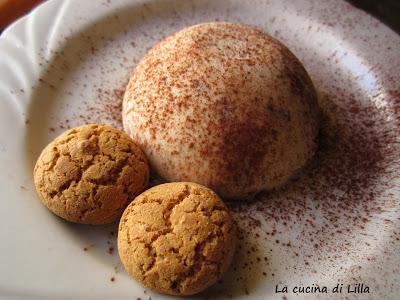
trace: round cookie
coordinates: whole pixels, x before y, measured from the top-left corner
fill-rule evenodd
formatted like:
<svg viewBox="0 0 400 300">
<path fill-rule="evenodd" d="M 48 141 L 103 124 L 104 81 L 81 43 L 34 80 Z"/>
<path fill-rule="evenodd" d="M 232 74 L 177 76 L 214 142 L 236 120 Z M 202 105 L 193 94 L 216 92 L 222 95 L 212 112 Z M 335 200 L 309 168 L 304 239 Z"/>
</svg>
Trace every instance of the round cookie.
<svg viewBox="0 0 400 300">
<path fill-rule="evenodd" d="M 126 206 L 147 186 L 149 178 L 149 167 L 145 156 L 140 148 L 126 133 L 106 125 L 91 124 L 78 127 L 66 131 L 45 147 L 37 161 L 34 170 L 34 182 L 38 193 L 42 201 L 52 212 L 68 221 L 85 224 L 105 224 L 118 220 Z"/>
<path fill-rule="evenodd" d="M 201 291 L 218 281 L 229 266 L 235 250 L 236 240 L 236 228 L 227 208 L 218 196 L 208 188 L 194 183 L 185 182 L 161 184 L 142 193 L 127 207 L 120 220 L 118 238 L 118 249 L 120 257 L 128 273 L 147 287 L 159 292 L 174 295 L 191 295 Z"/>
<path fill-rule="evenodd" d="M 123 120 L 125 130 L 139 143 L 149 159 L 151 165 L 160 175 L 169 181 L 191 181 L 210 187 L 223 197 L 238 199 L 250 197 L 262 190 L 277 187 L 283 183 L 312 157 L 316 149 L 319 126 L 319 111 L 316 92 L 306 71 L 299 60 L 280 42 L 259 30 L 245 25 L 219 22 L 201 24 L 186 28 L 166 38 L 150 50 L 134 70 L 126 90 L 123 103 Z"/>
</svg>

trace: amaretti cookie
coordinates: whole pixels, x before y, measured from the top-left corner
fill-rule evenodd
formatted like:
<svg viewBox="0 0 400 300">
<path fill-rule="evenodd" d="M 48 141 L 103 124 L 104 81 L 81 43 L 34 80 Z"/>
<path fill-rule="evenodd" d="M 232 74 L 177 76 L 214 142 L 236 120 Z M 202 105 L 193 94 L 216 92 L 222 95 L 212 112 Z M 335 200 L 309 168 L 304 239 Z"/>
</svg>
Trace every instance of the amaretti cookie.
<svg viewBox="0 0 400 300">
<path fill-rule="evenodd" d="M 142 193 L 127 207 L 120 220 L 118 238 L 118 249 L 120 257 L 128 273 L 147 287 L 159 292 L 174 295 L 191 295 L 201 291 L 218 281 L 230 265 L 235 250 L 236 238 L 235 226 L 228 210 L 219 197 L 211 190 L 198 184 L 186 182 L 168 183 L 156 186 Z"/>
<path fill-rule="evenodd" d="M 140 148 L 126 133 L 106 125 L 90 124 L 71 129 L 60 135 L 45 148 L 38 159 L 34 169 L 34 182 L 38 193 L 43 203 L 55 214 L 71 222 L 87 224 L 103 224 L 115 221 L 119 218 L 126 207 L 148 184 L 149 176 L 149 167 L 146 157 Z"/>
<path fill-rule="evenodd" d="M 153 168 L 168 181 L 192 181 L 210 187 L 223 197 L 238 199 L 250 197 L 261 190 L 274 188 L 282 184 L 311 158 L 316 150 L 319 127 L 319 111 L 316 92 L 310 79 L 302 64 L 282 43 L 261 31 L 245 25 L 220 22 L 212 22 L 186 28 L 168 37 L 152 48 L 134 70 L 126 90 L 123 103 L 123 121 L 125 130 L 138 142 L 146 154 Z"/>
</svg>

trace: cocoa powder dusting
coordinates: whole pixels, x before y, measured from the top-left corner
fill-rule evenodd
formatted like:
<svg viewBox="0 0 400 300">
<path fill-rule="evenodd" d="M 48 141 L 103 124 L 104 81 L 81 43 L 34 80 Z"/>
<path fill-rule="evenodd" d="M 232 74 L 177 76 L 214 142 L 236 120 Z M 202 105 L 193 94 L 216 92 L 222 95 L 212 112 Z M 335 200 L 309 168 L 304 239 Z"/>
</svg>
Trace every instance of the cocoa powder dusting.
<svg viewBox="0 0 400 300">
<path fill-rule="evenodd" d="M 366 241 L 359 245 L 358 241 L 368 236 L 371 241 L 377 241 L 382 233 L 369 229 L 372 227 L 383 227 L 392 221 L 384 217 L 390 207 L 394 206 L 395 198 L 393 194 L 386 195 L 385 191 L 393 187 L 393 179 L 397 176 L 396 169 L 392 167 L 400 153 L 397 140 L 398 129 L 386 121 L 389 115 L 393 117 L 393 110 L 384 111 L 376 108 L 372 100 L 363 102 L 354 95 L 344 95 L 343 91 L 334 86 L 333 92 L 327 93 L 321 92 L 320 104 L 324 113 L 319 140 L 319 148 L 313 160 L 294 178 L 280 189 L 260 194 L 253 203 L 232 203 L 228 204 L 244 231 L 258 240 L 262 240 L 266 245 L 271 244 L 281 245 L 296 263 L 291 267 L 294 273 L 308 271 L 316 274 L 314 267 L 318 262 L 334 266 L 349 256 L 354 262 L 375 259 L 373 253 L 369 258 L 365 253 L 372 253 L 375 245 Z M 392 229 L 390 235 L 392 243 L 397 242 L 400 232 Z M 392 92 L 387 98 L 392 103 L 398 103 L 400 98 Z M 357 275 L 362 266 L 358 264 L 353 273 Z M 354 276 L 353 281 L 361 280 L 358 276 Z M 345 270 L 340 267 L 338 275 Z M 396 115 L 398 121 L 400 116 Z"/>
<path fill-rule="evenodd" d="M 230 269 L 215 289 L 204 293 L 212 300 L 214 294 L 232 298 L 238 294 L 244 297 L 262 283 L 277 284 L 283 273 L 328 275 L 335 281 L 350 273 L 349 281 L 360 282 L 364 264 L 380 269 L 382 256 L 391 251 L 390 247 L 400 242 L 400 230 L 392 225 L 399 222 L 395 179 L 398 175 L 398 160 L 400 156 L 398 137 L 400 130 L 400 88 L 389 88 L 398 85 L 398 80 L 387 75 L 377 84 L 376 91 L 370 94 L 360 86 L 356 88 L 347 83 L 351 80 L 350 75 L 340 73 L 341 57 L 333 49 L 329 57 L 319 58 L 315 49 L 307 49 L 300 43 L 297 49 L 289 33 L 275 30 L 270 32 L 283 41 L 292 41 L 290 48 L 301 55 L 303 61 L 315 80 L 324 61 L 336 76 L 331 78 L 331 73 L 322 78 L 317 78 L 320 105 L 323 112 L 322 126 L 319 137 L 319 147 L 314 158 L 289 182 L 278 190 L 260 193 L 253 202 L 227 202 L 238 225 L 238 241 L 236 254 Z M 93 85 L 93 97 L 80 103 L 80 113 L 60 122 L 59 129 L 71 128 L 70 123 L 107 123 L 122 130 L 122 101 L 127 81 L 124 77 L 119 85 L 112 88 Z M 356 36 L 352 32 L 360 27 L 358 20 L 332 13 L 330 8 L 324 15 L 320 24 L 309 25 L 307 31 L 322 32 L 326 26 L 342 30 L 351 37 Z M 304 93 L 298 79 L 294 74 L 288 79 L 294 92 Z M 105 251 L 111 254 L 115 254 L 113 246 L 117 235 L 111 232 Z M 356 38 L 360 45 L 369 46 L 371 34 L 365 33 Z M 368 70 L 369 74 L 387 74 L 377 65 Z M 352 6 L 334 3 L 340 7 L 334 11 L 353 11 Z M 254 126 L 244 126 L 254 131 L 245 138 L 257 138 L 251 135 L 263 134 Z M 283 270 L 275 259 L 281 255 L 287 260 Z M 270 26 L 279 22 L 281 18 L 277 16 L 267 20 Z M 156 126 L 165 130 L 171 124 L 159 122 Z M 163 183 L 161 179 L 153 178 L 152 184 Z M 53 88 L 52 84 L 39 79 L 40 83 Z M 138 46 L 139 42 L 130 41 L 131 48 Z M 165 115 L 156 117 L 153 122 L 165 119 Z M 193 119 L 188 118 L 188 128 L 192 127 Z M 383 99 L 386 104 L 382 106 L 376 105 Z M 48 127 L 52 134 L 58 128 Z M 345 265 L 349 260 L 353 264 L 351 268 Z M 29 118 L 25 120 L 26 125 L 33 123 Z M 376 251 L 377 244 L 382 246 L 382 250 Z M 111 277 L 109 281 L 114 282 L 116 277 Z M 255 154 L 260 150 L 251 149 Z M 91 250 L 89 246 L 82 251 Z M 321 274 L 321 268 L 327 273 Z"/>
<path fill-rule="evenodd" d="M 122 106 L 123 98 L 127 82 L 124 81 L 115 88 L 100 87 L 94 86 L 93 98 L 88 100 L 84 100 L 79 109 L 80 113 L 73 116 L 72 119 L 80 124 L 98 123 L 107 124 L 119 129 L 123 130 L 122 119 Z M 66 119 L 59 122 L 59 128 L 64 129 L 69 129 L 72 127 L 70 119 Z"/>
</svg>

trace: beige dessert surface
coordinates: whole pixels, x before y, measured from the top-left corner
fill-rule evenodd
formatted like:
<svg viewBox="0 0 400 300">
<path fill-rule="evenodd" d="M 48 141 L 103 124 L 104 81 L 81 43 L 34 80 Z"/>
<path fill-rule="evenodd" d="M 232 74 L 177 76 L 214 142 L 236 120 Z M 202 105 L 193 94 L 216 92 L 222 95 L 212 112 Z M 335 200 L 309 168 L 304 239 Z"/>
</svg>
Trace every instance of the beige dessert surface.
<svg viewBox="0 0 400 300">
<path fill-rule="evenodd" d="M 280 42 L 259 30 L 245 25 L 219 22 L 201 24 L 186 28 L 168 37 L 152 48 L 134 70 L 126 90 L 123 105 L 123 121 L 125 130 L 138 142 L 146 154 L 153 168 L 168 181 L 188 181 L 200 183 L 211 188 L 224 197 L 238 199 L 250 197 L 262 190 L 276 187 L 282 184 L 311 158 L 316 150 L 319 127 L 319 111 L 315 89 L 301 62 Z"/>
</svg>

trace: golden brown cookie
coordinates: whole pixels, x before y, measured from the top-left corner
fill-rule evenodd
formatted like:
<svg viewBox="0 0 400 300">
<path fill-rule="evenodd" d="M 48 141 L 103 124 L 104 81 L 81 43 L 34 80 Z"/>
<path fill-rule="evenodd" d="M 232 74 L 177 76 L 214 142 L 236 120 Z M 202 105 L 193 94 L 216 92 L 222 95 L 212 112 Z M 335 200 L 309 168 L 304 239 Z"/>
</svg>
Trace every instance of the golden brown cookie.
<svg viewBox="0 0 400 300">
<path fill-rule="evenodd" d="M 191 181 L 210 187 L 223 197 L 238 199 L 250 197 L 262 190 L 274 188 L 282 184 L 311 158 L 316 150 L 319 127 L 319 111 L 316 92 L 308 74 L 299 60 L 282 43 L 256 28 L 240 24 L 221 22 L 211 22 L 188 27 L 168 37 L 152 48 L 134 70 L 126 90 L 123 103 L 123 116 L 124 128 L 141 146 L 154 170 L 162 177 L 169 181 Z"/>
<path fill-rule="evenodd" d="M 231 261 L 235 250 L 236 238 L 235 226 L 227 208 L 218 196 L 211 190 L 198 184 L 186 182 L 168 183 L 156 186 L 139 195 L 126 209 L 121 218 L 118 237 L 118 249 L 120 257 L 128 273 L 146 286 L 159 292 L 174 295 L 191 295 L 201 291 L 218 281 L 227 269 Z"/>
<path fill-rule="evenodd" d="M 149 167 L 145 156 L 140 148 L 128 135 L 121 131 L 106 125 L 91 124 L 73 128 L 62 134 L 49 144 L 42 152 L 34 168 L 34 180 L 37 191 L 43 203 L 55 214 L 69 221 L 86 224 L 104 224 L 112 222 L 118 219 L 127 205 L 146 187 L 149 177 Z"/>
</svg>

